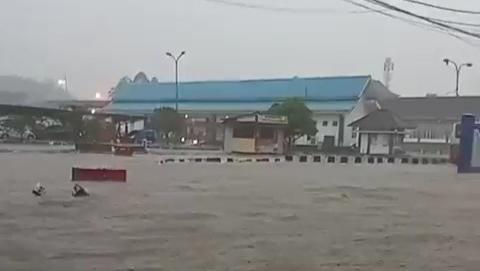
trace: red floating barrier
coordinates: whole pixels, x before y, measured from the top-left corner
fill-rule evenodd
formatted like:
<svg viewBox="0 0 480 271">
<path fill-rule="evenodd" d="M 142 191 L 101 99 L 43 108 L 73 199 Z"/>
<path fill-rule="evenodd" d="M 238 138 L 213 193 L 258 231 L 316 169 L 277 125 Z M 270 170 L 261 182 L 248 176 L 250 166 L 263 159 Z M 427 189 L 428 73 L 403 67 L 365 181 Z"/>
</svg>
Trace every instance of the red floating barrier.
<svg viewBox="0 0 480 271">
<path fill-rule="evenodd" d="M 77 168 L 73 167 L 72 170 L 72 181 L 86 181 L 105 182 L 109 181 L 114 182 L 127 182 L 127 174 L 126 170 L 122 169 L 115 169 L 95 168 L 97 169 L 89 168 Z"/>
</svg>

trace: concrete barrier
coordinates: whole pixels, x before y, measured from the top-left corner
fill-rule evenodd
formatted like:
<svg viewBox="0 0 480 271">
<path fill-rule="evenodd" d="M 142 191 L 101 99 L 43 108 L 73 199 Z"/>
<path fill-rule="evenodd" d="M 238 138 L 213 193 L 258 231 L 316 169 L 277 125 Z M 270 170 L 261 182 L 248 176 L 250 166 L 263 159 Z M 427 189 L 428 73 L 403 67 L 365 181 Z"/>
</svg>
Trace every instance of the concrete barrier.
<svg viewBox="0 0 480 271">
<path fill-rule="evenodd" d="M 298 156 L 288 155 L 283 157 L 248 157 L 180 157 L 176 158 L 170 157 L 159 161 L 160 164 L 175 163 L 185 163 L 189 162 L 194 163 L 278 163 L 282 162 L 295 163 L 336 164 L 347 164 L 351 163 L 356 165 L 363 164 L 375 165 L 386 164 L 396 164 L 398 159 L 398 164 L 429 165 L 447 164 L 449 160 L 446 158 L 430 158 L 424 157 L 420 158 L 414 157 L 403 157 L 399 158 L 391 157 L 365 156 L 346 156 L 324 155 L 302 155 Z"/>
<path fill-rule="evenodd" d="M 206 162 L 211 163 L 221 163 L 221 158 L 217 157 L 213 158 L 211 157 L 209 157 L 205 159 Z"/>
<path fill-rule="evenodd" d="M 270 159 L 268 158 L 260 158 L 256 159 L 256 162 L 270 162 Z"/>
</svg>

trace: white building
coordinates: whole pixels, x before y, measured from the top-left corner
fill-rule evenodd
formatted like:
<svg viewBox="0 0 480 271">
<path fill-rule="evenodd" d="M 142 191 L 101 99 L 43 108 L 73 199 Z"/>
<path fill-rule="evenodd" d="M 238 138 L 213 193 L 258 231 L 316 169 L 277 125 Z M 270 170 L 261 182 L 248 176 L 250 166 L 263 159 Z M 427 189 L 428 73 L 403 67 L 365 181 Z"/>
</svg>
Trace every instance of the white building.
<svg viewBox="0 0 480 271">
<path fill-rule="evenodd" d="M 256 113 L 234 117 L 224 120 L 224 152 L 229 153 L 260 154 L 284 154 L 284 132 L 288 124 L 288 119 L 284 116 L 268 115 Z"/>
<path fill-rule="evenodd" d="M 450 153 L 452 144 L 458 143 L 454 135 L 454 127 L 456 123 L 460 122 L 462 114 L 470 113 L 480 117 L 480 96 L 463 96 L 457 97 L 428 96 L 424 97 L 405 97 L 380 101 L 378 105 L 380 108 L 389 110 L 416 127 L 407 134 L 404 140 L 404 148 L 407 153 L 418 155 L 435 155 L 444 157 L 448 157 Z"/>
<path fill-rule="evenodd" d="M 361 154 L 384 155 L 404 154 L 403 146 L 403 142 L 408 129 L 414 129 L 415 126 L 403 120 L 388 110 L 384 109 L 379 109 L 351 123 L 350 125 L 357 134 L 357 145 L 358 149 Z"/>
</svg>

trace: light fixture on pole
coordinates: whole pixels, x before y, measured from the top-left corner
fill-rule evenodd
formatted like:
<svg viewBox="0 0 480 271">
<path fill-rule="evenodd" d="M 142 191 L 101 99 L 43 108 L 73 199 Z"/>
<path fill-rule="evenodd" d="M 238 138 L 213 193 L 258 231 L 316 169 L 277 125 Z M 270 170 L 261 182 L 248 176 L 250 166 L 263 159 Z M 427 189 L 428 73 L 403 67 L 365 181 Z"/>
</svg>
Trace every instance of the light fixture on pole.
<svg viewBox="0 0 480 271">
<path fill-rule="evenodd" d="M 458 98 L 459 94 L 459 84 L 460 76 L 462 68 L 467 67 L 473 67 L 473 64 L 471 63 L 464 63 L 459 65 L 454 61 L 450 59 L 446 58 L 443 61 L 447 66 L 451 64 L 454 66 L 456 74 L 456 84 L 455 93 Z"/>
<path fill-rule="evenodd" d="M 175 109 L 178 113 L 178 108 L 179 90 L 179 70 L 178 65 L 179 67 L 179 61 L 186 53 L 187 52 L 183 51 L 177 56 L 174 56 L 172 53 L 168 52 L 167 51 L 166 55 L 174 60 L 175 64 L 175 87 L 176 91 L 175 102 Z"/>
<path fill-rule="evenodd" d="M 57 81 L 57 85 L 61 88 L 66 92 L 68 92 L 68 84 L 66 72 L 63 79 L 58 79 Z"/>
</svg>

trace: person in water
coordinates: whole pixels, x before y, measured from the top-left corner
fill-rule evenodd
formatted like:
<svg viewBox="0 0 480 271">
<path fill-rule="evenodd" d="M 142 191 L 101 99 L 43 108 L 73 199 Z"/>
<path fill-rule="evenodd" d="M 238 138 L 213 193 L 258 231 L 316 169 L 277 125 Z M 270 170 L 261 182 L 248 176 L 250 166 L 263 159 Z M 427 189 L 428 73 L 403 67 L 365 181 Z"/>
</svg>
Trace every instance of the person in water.
<svg viewBox="0 0 480 271">
<path fill-rule="evenodd" d="M 89 196 L 88 190 L 77 184 L 75 184 L 73 188 L 72 195 L 74 197 L 82 197 Z"/>
<path fill-rule="evenodd" d="M 32 192 L 35 196 L 40 197 L 46 193 L 46 189 L 45 188 L 41 183 L 37 183 L 34 187 L 32 191 Z"/>
</svg>

